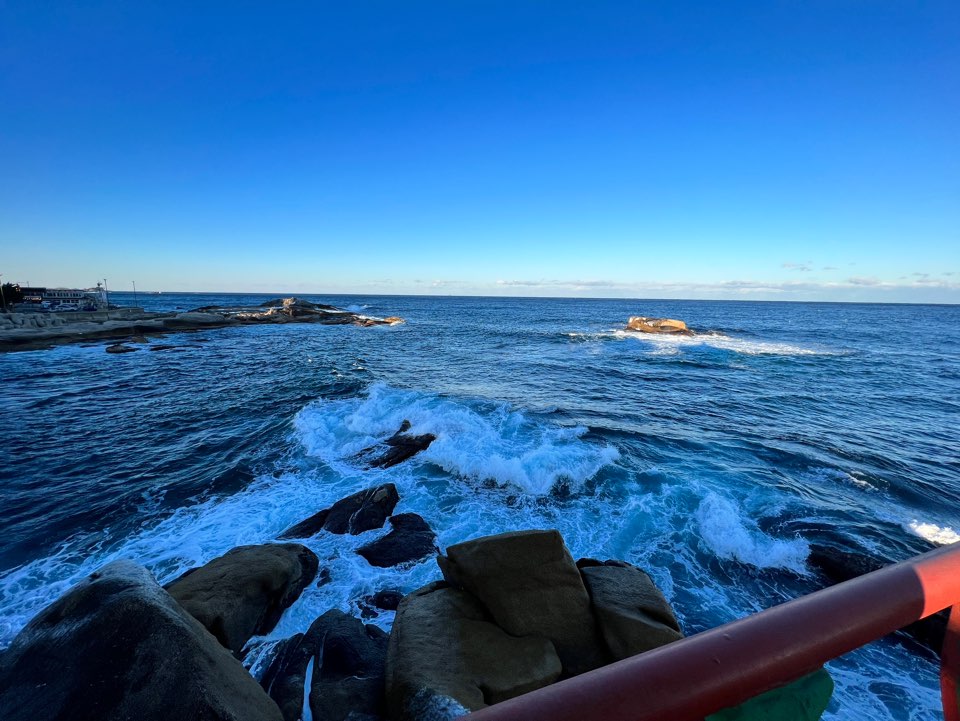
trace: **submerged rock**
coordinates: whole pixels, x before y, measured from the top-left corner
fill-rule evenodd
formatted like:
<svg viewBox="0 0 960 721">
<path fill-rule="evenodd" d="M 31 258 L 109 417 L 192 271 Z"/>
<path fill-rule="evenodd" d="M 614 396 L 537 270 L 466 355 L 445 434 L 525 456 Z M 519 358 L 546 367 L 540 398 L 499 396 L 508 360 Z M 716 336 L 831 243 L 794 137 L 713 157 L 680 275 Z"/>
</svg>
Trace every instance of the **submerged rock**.
<svg viewBox="0 0 960 721">
<path fill-rule="evenodd" d="M 202 719 L 206 721 L 281 721 L 279 709 L 237 660 L 159 586 L 148 571 L 129 561 L 114 561 L 82 581 L 33 619 L 0 657 L 0 703 L 5 721 L 164 721 L 168 719 Z"/>
<path fill-rule="evenodd" d="M 628 330 L 646 333 L 667 334 L 693 335 L 693 332 L 687 328 L 685 322 L 673 319 L 642 317 L 642 315 L 635 317 L 630 317 L 627 326 Z"/>
<path fill-rule="evenodd" d="M 593 611 L 603 638 L 613 660 L 621 660 L 683 638 L 679 624 L 670 605 L 648 574 L 629 564 L 618 561 L 598 561 L 582 558 L 577 564 L 590 597 Z"/>
<path fill-rule="evenodd" d="M 116 354 L 130 353 L 138 350 L 137 348 L 131 347 L 122 343 L 113 343 L 115 344 L 108 345 L 105 350 L 107 353 Z"/>
<path fill-rule="evenodd" d="M 438 553 L 435 543 L 436 535 L 424 519 L 417 514 L 405 513 L 390 517 L 392 529 L 388 534 L 358 549 L 357 553 L 366 559 L 373 566 L 388 567 L 419 560 Z"/>
<path fill-rule="evenodd" d="M 330 610 L 316 620 L 305 634 L 297 634 L 282 644 L 264 675 L 262 685 L 279 706 L 285 721 L 297 721 L 302 716 L 305 683 L 308 675 L 312 677 L 309 693 L 310 710 L 314 721 L 345 721 L 349 719 L 380 718 L 385 713 L 384 690 L 384 675 L 388 638 L 387 634 L 376 626 L 368 625 L 338 610 Z"/>
<path fill-rule="evenodd" d="M 389 468 L 406 460 L 427 448 L 437 438 L 432 434 L 413 436 L 407 434 L 411 426 L 409 420 L 404 420 L 399 430 L 383 443 L 389 448 L 385 453 L 368 462 L 368 466 L 374 468 Z M 361 455 L 372 452 L 374 448 L 369 448 L 361 452 Z"/>
<path fill-rule="evenodd" d="M 808 563 L 819 570 L 828 580 L 831 585 L 844 582 L 887 566 L 892 562 L 871 557 L 863 553 L 826 544 L 811 544 Z M 940 655 L 950 612 L 944 610 L 910 624 L 900 631 L 911 637 L 925 647 Z"/>
<path fill-rule="evenodd" d="M 516 637 L 505 632 L 492 621 L 482 605 L 470 595 L 441 582 L 431 584 L 408 595 L 400 603 L 390 636 L 386 676 L 387 699 L 391 718 L 407 720 L 452 718 L 548 685 L 561 675 L 561 664 L 551 642 L 541 636 Z"/>
<path fill-rule="evenodd" d="M 205 626 L 225 647 L 238 654 L 252 636 L 268 633 L 275 626 L 284 610 L 292 604 L 316 576 L 319 564 L 316 555 L 304 546 L 297 544 L 268 544 L 238 547 L 201 567 L 188 572 L 168 586 L 169 593 L 188 612 Z"/>
<path fill-rule="evenodd" d="M 399 496 L 394 484 L 388 483 L 376 487 L 364 490 L 340 500 L 331 507 L 323 510 L 285 530 L 278 538 L 284 539 L 309 537 L 323 530 L 337 534 L 347 534 L 356 535 L 366 531 L 381 528 L 394 509 L 399 500 Z"/>
<path fill-rule="evenodd" d="M 601 641 L 591 609 L 590 598 L 579 571 L 557 530 L 534 530 L 500 534 L 449 546 L 446 557 L 440 556 L 438 562 L 446 580 L 456 587 L 463 588 L 482 602 L 499 627 L 514 636 L 536 635 L 552 641 L 562 662 L 565 675 L 570 676 L 604 665 L 609 659 Z"/>
</svg>

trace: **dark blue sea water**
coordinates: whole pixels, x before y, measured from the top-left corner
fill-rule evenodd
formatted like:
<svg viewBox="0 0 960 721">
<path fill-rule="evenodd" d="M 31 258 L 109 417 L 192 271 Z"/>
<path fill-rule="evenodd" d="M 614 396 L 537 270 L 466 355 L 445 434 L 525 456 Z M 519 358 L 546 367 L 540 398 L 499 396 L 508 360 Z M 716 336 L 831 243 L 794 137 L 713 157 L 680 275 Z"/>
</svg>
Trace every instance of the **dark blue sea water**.
<svg viewBox="0 0 960 721">
<path fill-rule="evenodd" d="M 417 511 L 434 526 L 442 546 L 480 535 L 530 527 L 558 527 L 575 555 L 626 559 L 648 569 L 674 605 L 687 633 L 694 633 L 824 586 L 808 562 L 810 543 L 828 543 L 894 561 L 958 539 L 960 516 L 960 307 L 729 302 L 319 296 L 310 298 L 381 316 L 400 314 L 409 322 L 395 327 L 264 326 L 168 336 L 181 350 L 108 355 L 100 344 L 0 356 L 3 464 L 0 470 L 0 647 L 5 646 L 29 618 L 80 578 L 114 557 L 129 557 L 147 565 L 164 581 L 239 544 L 271 541 L 282 529 L 355 490 L 389 480 L 401 489 L 400 511 Z M 935 719 L 940 714 L 935 662 L 927 652 L 887 639 L 830 664 L 837 687 L 830 718 Z M 332 583 L 307 591 L 268 638 L 256 640 L 247 661 L 256 673 L 274 641 L 304 628 L 330 606 L 357 612 L 357 598 L 385 586 L 413 589 L 439 576 L 432 561 L 404 571 L 372 569 L 352 551 L 379 531 L 357 537 L 321 536 L 308 542 L 331 569 Z M 438 439 L 426 452 L 392 470 L 362 470 L 352 454 L 394 433 L 404 419 Z M 701 334 L 691 338 L 634 336 L 620 331 L 628 316 L 639 314 L 683 318 Z M 266 296 L 139 295 L 140 304 L 157 310 L 262 301 Z"/>
</svg>

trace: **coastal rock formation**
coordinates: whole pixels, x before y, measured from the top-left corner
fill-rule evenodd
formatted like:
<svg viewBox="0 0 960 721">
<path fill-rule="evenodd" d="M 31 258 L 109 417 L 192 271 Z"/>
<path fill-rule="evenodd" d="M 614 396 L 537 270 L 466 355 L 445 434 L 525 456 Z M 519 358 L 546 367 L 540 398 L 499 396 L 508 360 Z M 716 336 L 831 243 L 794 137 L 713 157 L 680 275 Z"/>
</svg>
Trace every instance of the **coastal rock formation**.
<svg viewBox="0 0 960 721">
<path fill-rule="evenodd" d="M 118 354 L 128 353 L 135 352 L 138 348 L 131 347 L 122 343 L 116 343 L 107 346 L 105 350 L 107 353 Z"/>
<path fill-rule="evenodd" d="M 283 611 L 293 603 L 316 576 L 319 564 L 316 555 L 304 546 L 297 544 L 269 544 L 237 547 L 201 567 L 188 572 L 168 586 L 167 590 L 174 599 L 216 637 L 224 647 L 238 655 L 250 637 L 270 632 L 277 623 Z"/>
<path fill-rule="evenodd" d="M 386 675 L 387 698 L 391 718 L 404 720 L 448 718 L 482 708 L 553 683 L 561 675 L 561 664 L 552 643 L 541 636 L 516 637 L 505 632 L 492 621 L 483 606 L 469 594 L 440 582 L 428 585 L 406 596 L 398 608 L 390 638 Z"/>
<path fill-rule="evenodd" d="M 411 427 L 409 420 L 404 420 L 399 430 L 392 436 L 382 443 L 389 448 L 383 454 L 368 462 L 368 467 L 375 468 L 389 468 L 406 460 L 427 448 L 437 438 L 432 434 L 424 434 L 416 436 L 412 436 L 407 433 Z M 374 451 L 376 447 L 364 449 L 360 455 L 367 455 Z"/>
<path fill-rule="evenodd" d="M 364 625 L 361 621 L 338 610 L 330 610 L 318 618 L 305 634 L 297 634 L 283 643 L 264 675 L 262 685 L 279 706 L 285 721 L 296 721 L 301 718 L 306 680 L 310 677 L 309 704 L 313 721 L 344 721 L 351 719 L 379 718 L 384 715 L 384 680 L 388 635 L 376 626 Z"/>
<path fill-rule="evenodd" d="M 378 615 L 380 611 L 395 611 L 404 597 L 403 593 L 395 589 L 385 589 L 369 595 L 365 596 L 359 600 L 358 604 L 362 618 L 371 618 Z"/>
<path fill-rule="evenodd" d="M 147 570 L 129 561 L 115 561 L 92 574 L 39 614 L 21 632 L 0 659 L 0 703 L 5 721 L 127 721 L 163 721 L 169 719 L 203 719 L 207 721 L 281 721 L 280 710 L 236 659 L 162 589 Z"/>
<path fill-rule="evenodd" d="M 557 530 L 535 530 L 500 534 L 450 546 L 445 557 L 437 557 L 445 579 L 452 585 L 467 591 L 482 603 L 498 626 L 510 634 L 519 637 L 534 635 L 551 640 L 563 664 L 564 675 L 571 676 L 590 670 L 609 662 L 594 619 L 589 596 L 578 569 Z"/>
<path fill-rule="evenodd" d="M 679 624 L 668 601 L 646 573 L 632 565 L 614 560 L 602 562 L 591 559 L 581 559 L 577 564 L 590 597 L 592 610 L 608 650 L 615 662 L 683 638 Z"/>
<path fill-rule="evenodd" d="M 0 351 L 29 350 L 51 347 L 58 344 L 95 339 L 125 339 L 129 337 L 254 324 L 311 323 L 330 325 L 352 324 L 362 326 L 395 325 L 404 321 L 396 316 L 384 319 L 360 315 L 349 311 L 296 298 L 270 300 L 270 306 L 208 306 L 185 312 L 148 313 L 136 307 L 90 312 L 58 313 L 27 312 L 23 313 L 0 313 Z"/>
<path fill-rule="evenodd" d="M 295 538 L 307 538 L 323 530 L 337 534 L 347 534 L 356 535 L 366 531 L 383 527 L 386 520 L 392 513 L 400 497 L 394 484 L 388 483 L 376 487 L 364 490 L 340 500 L 329 508 L 321 511 L 285 530 L 278 538 L 284 539 Z"/>
<path fill-rule="evenodd" d="M 637 316 L 635 317 L 630 317 L 627 326 L 628 330 L 646 333 L 665 334 L 694 335 L 683 321 L 671 319 Z"/>
<path fill-rule="evenodd" d="M 435 543 L 436 535 L 423 518 L 413 513 L 393 515 L 390 519 L 392 530 L 386 535 L 358 549 L 357 553 L 366 559 L 372 566 L 389 567 L 420 560 L 438 552 Z"/>
</svg>

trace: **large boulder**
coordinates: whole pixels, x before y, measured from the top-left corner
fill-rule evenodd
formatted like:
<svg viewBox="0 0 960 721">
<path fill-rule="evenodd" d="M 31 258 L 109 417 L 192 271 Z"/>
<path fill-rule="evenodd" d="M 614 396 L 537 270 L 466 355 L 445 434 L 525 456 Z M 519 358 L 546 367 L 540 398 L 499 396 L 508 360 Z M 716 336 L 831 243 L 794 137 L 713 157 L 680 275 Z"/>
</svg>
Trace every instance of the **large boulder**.
<svg viewBox="0 0 960 721">
<path fill-rule="evenodd" d="M 601 562 L 582 558 L 577 564 L 591 599 L 593 612 L 604 640 L 613 660 L 621 660 L 683 638 L 679 624 L 668 601 L 646 573 L 632 565 L 618 561 Z"/>
<path fill-rule="evenodd" d="M 168 591 L 188 612 L 205 626 L 225 647 L 238 654 L 252 636 L 268 633 L 275 626 L 284 610 L 292 604 L 316 576 L 319 564 L 315 554 L 301 544 L 268 544 L 238 547 L 201 567 L 188 572 L 168 586 Z"/>
<path fill-rule="evenodd" d="M 693 335 L 692 332 L 683 321 L 672 319 L 637 316 L 628 318 L 627 330 L 646 333 L 665 334 Z"/>
<path fill-rule="evenodd" d="M 409 420 L 404 420 L 399 430 L 384 442 L 387 447 L 386 451 L 379 456 L 369 461 L 368 466 L 374 468 L 387 468 L 397 465 L 427 448 L 437 438 L 432 434 L 424 434 L 415 436 L 407 434 L 411 426 Z M 361 454 L 371 453 L 375 447 L 363 450 Z"/>
<path fill-rule="evenodd" d="M 285 530 L 278 538 L 305 538 L 324 530 L 332 533 L 356 535 L 366 531 L 381 528 L 394 509 L 399 500 L 399 495 L 394 484 L 389 483 L 361 491 L 338 501 L 331 507 L 323 510 Z"/>
<path fill-rule="evenodd" d="M 494 623 L 481 604 L 467 593 L 437 582 L 415 591 L 401 601 L 391 632 L 386 672 L 387 699 L 391 718 L 407 720 L 452 718 L 548 685 L 561 675 L 561 664 L 551 642 L 541 636 L 516 637 L 506 633 Z"/>
<path fill-rule="evenodd" d="M 315 621 L 306 634 L 297 634 L 282 644 L 264 675 L 262 685 L 279 706 L 286 721 L 298 721 L 302 713 L 306 680 L 310 677 L 309 704 L 313 721 L 344 721 L 348 719 L 379 718 L 385 714 L 384 689 L 384 675 L 388 638 L 387 633 L 372 625 L 364 625 L 361 621 L 338 610 L 330 610 Z"/>
<path fill-rule="evenodd" d="M 163 721 L 169 719 L 193 719 L 207 721 L 282 721 L 279 709 L 237 660 L 159 586 L 148 571 L 129 561 L 114 561 L 85 579 L 33 619 L 0 657 L 0 707 L 4 721 Z"/>
<path fill-rule="evenodd" d="M 552 641 L 563 664 L 565 675 L 574 675 L 603 665 L 609 661 L 596 627 L 589 596 L 576 565 L 557 530 L 535 530 L 500 534 L 449 546 L 446 557 L 438 556 L 438 562 L 446 580 L 453 585 L 464 589 L 481 601 L 501 628 L 514 636 L 537 635 Z"/>
<path fill-rule="evenodd" d="M 388 534 L 358 549 L 357 553 L 366 559 L 371 565 L 379 567 L 389 567 L 420 560 L 438 552 L 435 543 L 436 535 L 424 519 L 417 514 L 408 513 L 395 515 L 390 518 L 392 529 Z"/>
</svg>

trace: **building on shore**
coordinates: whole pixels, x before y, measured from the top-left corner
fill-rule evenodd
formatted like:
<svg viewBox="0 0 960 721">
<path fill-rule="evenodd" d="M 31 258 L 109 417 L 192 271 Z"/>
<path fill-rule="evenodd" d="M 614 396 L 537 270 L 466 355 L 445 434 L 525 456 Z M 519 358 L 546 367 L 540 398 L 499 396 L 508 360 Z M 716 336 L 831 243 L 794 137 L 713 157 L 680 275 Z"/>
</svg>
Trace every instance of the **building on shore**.
<svg viewBox="0 0 960 721">
<path fill-rule="evenodd" d="M 108 303 L 106 291 L 99 282 L 95 288 L 81 289 L 34 287 L 20 287 L 23 296 L 22 305 L 28 309 L 62 311 L 75 310 L 91 311 L 108 309 Z"/>
</svg>

